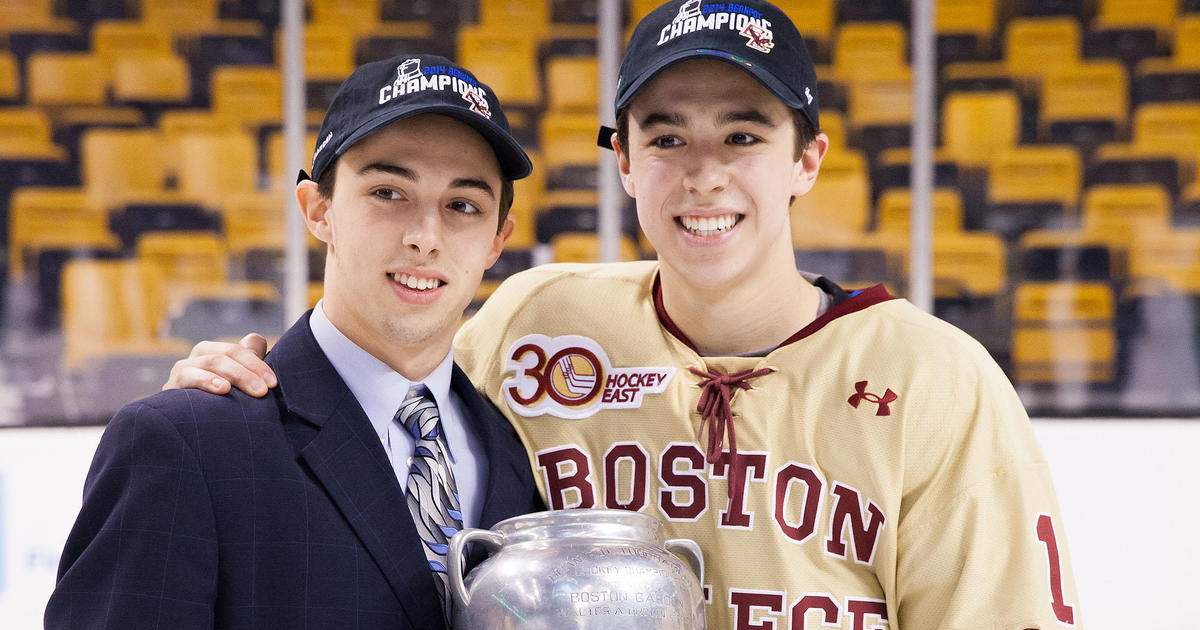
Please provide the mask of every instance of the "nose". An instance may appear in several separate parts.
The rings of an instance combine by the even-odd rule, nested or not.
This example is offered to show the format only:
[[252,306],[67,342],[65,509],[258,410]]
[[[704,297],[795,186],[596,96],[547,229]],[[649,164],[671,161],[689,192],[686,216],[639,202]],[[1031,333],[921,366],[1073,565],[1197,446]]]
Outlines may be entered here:
[[436,208],[424,208],[419,211],[414,212],[405,226],[402,242],[404,246],[413,252],[424,256],[435,257],[440,253],[442,234],[441,214]]
[[712,152],[704,152],[698,154],[690,161],[684,177],[683,184],[690,193],[704,194],[723,191],[728,183],[728,166]]

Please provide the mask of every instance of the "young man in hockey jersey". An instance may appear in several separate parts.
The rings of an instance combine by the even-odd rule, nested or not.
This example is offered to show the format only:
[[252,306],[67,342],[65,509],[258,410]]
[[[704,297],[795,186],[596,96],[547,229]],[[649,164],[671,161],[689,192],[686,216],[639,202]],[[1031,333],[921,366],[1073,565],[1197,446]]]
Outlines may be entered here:
[[[815,74],[797,30],[779,9],[764,2],[668,2],[637,26],[626,52],[617,90],[618,129],[613,141],[625,190],[636,199],[639,223],[658,254],[658,261],[599,265],[547,265],[516,274],[505,282],[456,336],[456,354],[476,384],[505,411],[527,445],[534,474],[552,508],[601,507],[641,510],[666,520],[667,536],[695,539],[704,550],[710,628],[1047,628],[1079,625],[1079,614],[1057,499],[1026,414],[1006,377],[982,347],[960,331],[875,287],[849,293],[827,279],[794,269],[789,202],[812,189],[829,142],[819,130]],[[206,387],[209,373],[182,361],[172,384]]]

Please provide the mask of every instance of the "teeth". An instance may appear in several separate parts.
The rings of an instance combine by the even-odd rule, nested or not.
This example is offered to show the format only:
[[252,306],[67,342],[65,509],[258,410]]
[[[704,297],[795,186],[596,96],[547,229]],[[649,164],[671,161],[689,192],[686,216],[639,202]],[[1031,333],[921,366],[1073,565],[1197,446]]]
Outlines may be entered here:
[[714,217],[703,217],[683,216],[679,217],[680,223],[691,232],[700,236],[711,236],[728,230],[733,227],[737,220],[737,215],[733,214],[727,214]]
[[396,282],[415,290],[426,290],[436,288],[440,284],[438,280],[431,278],[416,278],[404,273],[391,274],[392,279]]

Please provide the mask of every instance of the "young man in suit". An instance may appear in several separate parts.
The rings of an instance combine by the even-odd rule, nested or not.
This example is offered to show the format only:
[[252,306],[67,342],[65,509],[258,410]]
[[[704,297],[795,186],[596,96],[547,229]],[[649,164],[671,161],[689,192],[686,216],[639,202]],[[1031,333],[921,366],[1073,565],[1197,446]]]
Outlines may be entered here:
[[490,88],[445,58],[413,54],[361,66],[342,85],[327,112],[314,154],[312,177],[303,174],[295,189],[308,229],[328,246],[323,299],[286,332],[266,359],[279,383],[266,398],[183,390],[166,391],[122,408],[106,429],[87,479],[82,510],[69,537],[45,618],[47,628],[437,628],[445,626],[445,543],[455,531],[542,509],[524,451],[511,426],[454,365],[451,340],[486,268],[495,262],[512,230],[512,180],[528,175],[531,167]]

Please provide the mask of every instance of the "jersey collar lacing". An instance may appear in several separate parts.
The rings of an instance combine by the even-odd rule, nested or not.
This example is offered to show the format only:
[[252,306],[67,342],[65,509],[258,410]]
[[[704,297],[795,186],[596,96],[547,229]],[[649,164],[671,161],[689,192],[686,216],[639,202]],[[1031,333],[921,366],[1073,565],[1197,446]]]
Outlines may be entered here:
[[744,370],[730,374],[712,370],[689,367],[690,371],[703,379],[699,385],[702,390],[697,410],[702,416],[697,438],[703,444],[706,426],[708,430],[706,461],[710,464],[718,463],[722,454],[723,433],[728,435],[729,457],[727,495],[731,504],[740,505],[744,489],[741,477],[742,468],[736,464],[738,457],[734,425],[730,403],[735,387],[747,390],[751,389],[750,379],[769,374],[772,369]]

